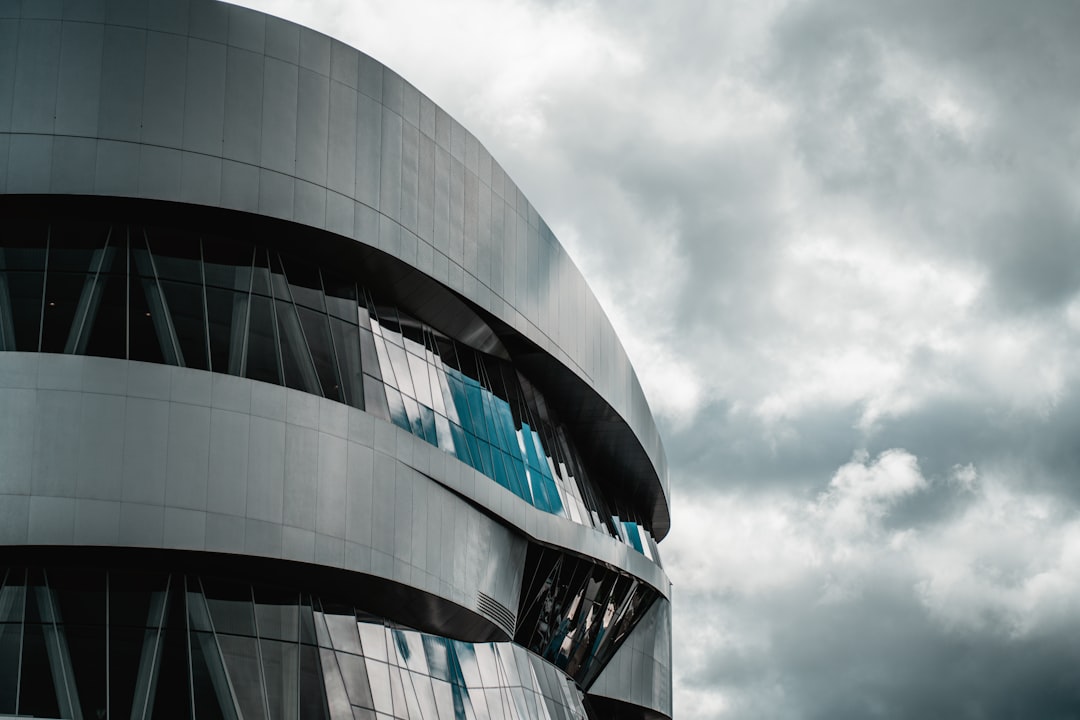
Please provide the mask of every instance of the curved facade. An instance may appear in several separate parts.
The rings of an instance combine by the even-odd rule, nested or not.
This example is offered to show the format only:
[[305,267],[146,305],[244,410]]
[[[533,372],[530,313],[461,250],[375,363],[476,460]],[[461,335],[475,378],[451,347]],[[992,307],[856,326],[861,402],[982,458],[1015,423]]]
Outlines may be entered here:
[[669,587],[657,545],[669,528],[666,465],[653,420],[621,345],[584,281],[535,210],[472,135],[391,70],[330,38],[273,17],[209,0],[148,0],[122,3],[13,3],[0,11],[0,368],[0,715],[160,717],[671,717]]

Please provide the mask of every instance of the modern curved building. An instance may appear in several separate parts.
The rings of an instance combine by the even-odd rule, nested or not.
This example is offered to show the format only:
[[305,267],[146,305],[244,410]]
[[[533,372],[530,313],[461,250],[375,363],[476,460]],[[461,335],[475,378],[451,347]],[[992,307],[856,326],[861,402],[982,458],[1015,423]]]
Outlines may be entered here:
[[0,1],[0,687],[0,714],[55,718],[455,718],[655,718],[671,716],[670,588],[656,544],[670,529],[664,450],[635,374],[597,300],[534,208],[475,137],[394,72],[335,40],[289,22],[210,0]]

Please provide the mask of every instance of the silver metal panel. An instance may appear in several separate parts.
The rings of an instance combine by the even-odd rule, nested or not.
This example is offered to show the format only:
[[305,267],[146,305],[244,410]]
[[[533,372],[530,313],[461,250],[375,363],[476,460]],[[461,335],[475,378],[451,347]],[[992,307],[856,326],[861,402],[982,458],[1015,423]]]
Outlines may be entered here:
[[100,138],[135,141],[139,139],[141,130],[144,81],[146,65],[146,31],[133,28],[106,24],[104,31],[101,82],[101,94],[97,127]]
[[[108,140],[98,140],[94,187],[96,193],[123,196],[136,196],[138,192],[138,172],[140,153],[140,145],[133,143]],[[14,188],[9,187],[9,192]]]
[[273,420],[279,420],[284,421],[286,416],[286,389],[280,386],[263,383],[253,383],[251,389],[251,411],[253,415]]
[[147,27],[154,30],[186,35],[189,27],[189,5],[187,0],[182,0],[178,2],[174,0],[147,0],[146,15]]
[[413,472],[407,465],[397,464],[394,482],[394,502],[388,506],[378,506],[394,508],[392,513],[394,526],[393,549],[393,555],[398,559],[409,563],[412,559],[413,525]]
[[174,147],[179,147],[183,135],[186,71],[188,56],[188,41],[186,37],[160,32],[148,32],[146,38],[146,53],[142,116],[142,141],[146,143]]
[[[356,184],[357,112],[357,91],[343,82],[335,81],[330,83],[328,130],[327,187],[339,193],[350,196],[354,193]],[[353,79],[355,82],[355,62],[353,68]]]
[[0,132],[9,132],[11,128],[11,120],[12,100],[14,92],[17,58],[19,21],[14,19],[0,19]]
[[141,26],[146,23],[146,3],[139,0],[106,0],[106,20],[111,23]]
[[244,552],[245,525],[243,520],[230,516],[212,512],[206,512],[205,548],[207,551],[222,552],[240,554]]
[[345,537],[347,541],[369,547],[372,543],[372,524],[375,505],[374,494],[374,453],[370,446],[370,435],[367,442],[362,444],[351,437],[348,446],[346,488],[346,520]]
[[283,522],[285,448],[285,422],[252,415],[250,429],[250,443],[246,503],[246,517],[278,523]]
[[258,211],[260,190],[259,186],[260,170],[255,166],[223,159],[222,164],[221,189],[221,203],[222,207],[248,212],[254,212]]
[[259,198],[258,209],[261,214],[290,220],[293,214],[295,197],[295,179],[290,175],[260,169],[259,176]]
[[313,482],[316,477],[318,457],[318,434],[316,430],[289,424],[286,429],[285,449],[284,500],[284,524],[314,530],[315,526],[315,496],[311,491]]
[[71,194],[91,194],[94,190],[94,183],[97,152],[97,141],[89,138],[75,137],[55,137],[53,144],[51,179],[50,188],[52,192]]
[[359,76],[358,53],[353,49],[337,40],[331,39],[331,49],[330,76],[332,80],[341,83],[355,90],[358,86]]
[[243,522],[245,529],[245,538],[244,553],[267,557],[282,557],[283,543],[283,527],[279,524],[250,519],[238,522]]
[[231,5],[228,9],[229,14],[228,29],[228,45],[262,55],[264,53],[266,33],[266,15],[249,9]]
[[123,428],[123,445],[120,495],[116,499],[141,502],[160,503],[165,500],[168,470],[166,461],[170,439],[170,405],[166,401],[129,397],[126,404]]
[[299,42],[300,28],[296,25],[272,16],[266,16],[266,55],[279,59],[295,65],[299,62]]
[[400,115],[384,107],[382,115],[381,166],[379,201],[378,208],[386,219],[397,221],[400,213],[402,142],[402,120]]
[[215,409],[211,410],[209,463],[207,489],[207,502],[206,509],[243,517],[245,513],[247,490],[247,468],[250,425],[250,416],[244,413]]
[[326,197],[326,229],[337,234],[347,235],[351,234],[355,226],[355,202],[350,198],[328,190]]
[[205,541],[206,513],[203,511],[178,508],[164,507],[162,546],[179,549],[198,550],[204,549]]
[[220,157],[223,149],[223,134],[225,106],[226,72],[226,49],[224,45],[191,38],[188,46],[186,92],[183,119],[183,149]]
[[174,149],[142,145],[140,152],[138,191],[140,197],[165,200],[180,197],[181,171],[181,152]]
[[296,132],[296,167],[295,174],[300,178],[324,187],[326,182],[330,91],[328,77],[302,66],[298,73],[298,112]]
[[321,402],[319,398],[304,392],[293,390],[286,390],[286,418],[288,423],[318,430],[320,417],[319,407]]
[[358,90],[371,99],[381,102],[382,94],[382,80],[383,66],[372,58],[362,53],[358,53],[359,71]]
[[261,163],[263,167],[285,173],[294,174],[295,166],[298,99],[298,66],[268,56],[264,61],[264,75],[261,143]]
[[29,509],[29,521],[27,539],[28,544],[57,544],[68,545],[74,542],[75,499],[70,497],[50,497],[34,495],[30,498]]
[[104,29],[102,25],[82,23],[63,23],[56,103],[55,130],[57,134],[95,136],[97,131]]
[[284,525],[282,529],[282,558],[309,563],[314,562],[315,548],[315,535],[313,531]]
[[0,494],[13,495],[29,495],[32,487],[32,463],[34,444],[35,416],[37,404],[34,390],[29,388],[9,387],[1,387],[0,392],[0,407],[4,408],[0,415],[0,455],[5,459],[0,465]]
[[81,425],[79,429],[79,471],[76,497],[100,500],[120,500],[123,483],[124,415],[125,398],[115,395],[106,395],[94,393],[83,393]]
[[[170,408],[165,500],[172,505],[191,508],[207,508],[207,487],[209,476],[211,413],[209,407],[172,403]],[[129,492],[125,487],[125,499],[147,502],[153,502],[157,496],[149,491],[154,485],[150,482],[147,486],[133,486]]]
[[11,130],[15,132],[52,132],[54,124],[56,93],[60,60],[61,23],[53,21],[25,21],[21,23],[16,63],[11,124]]
[[224,157],[249,163],[259,162],[262,137],[263,70],[264,60],[262,55],[247,50],[229,47],[227,53],[223,153]]
[[382,121],[382,108],[377,102],[366,96],[359,94],[357,103],[356,172],[356,185],[355,196],[358,201],[374,209],[379,209],[381,173]]
[[401,186],[400,191],[400,221],[404,228],[413,233],[417,233],[419,190],[419,130],[413,125],[405,121],[402,126]]
[[221,203],[222,159],[192,152],[183,152],[181,160],[181,184],[180,197],[183,202],[212,205],[217,205]]
[[316,528],[318,532],[342,538],[346,536],[346,521],[347,499],[346,483],[348,460],[348,447],[345,439],[322,432],[319,435],[318,449]]
[[293,219],[302,222],[306,225],[319,228],[325,227],[326,217],[326,190],[324,186],[297,179],[294,184],[294,196]]
[[85,500],[81,499],[75,501],[75,527],[73,531],[77,545],[116,545],[120,540],[120,503],[106,500]]
[[120,513],[120,534],[119,545],[126,546],[161,547],[163,539],[164,507],[157,505],[122,502]]
[[373,507],[379,511],[373,513],[371,531],[371,547],[389,556],[393,554],[395,519],[394,513],[395,503],[396,461],[390,457],[377,451],[374,455]]
[[227,41],[228,15],[229,6],[223,3],[183,0],[190,6],[188,32],[192,37],[223,44]]
[[47,135],[11,135],[7,169],[7,192],[20,193],[47,193],[50,188],[50,170],[52,162],[54,137]]
[[74,20],[94,22],[102,22],[105,18],[105,0],[86,0],[85,2],[78,0],[63,0],[62,17],[66,20]]
[[[39,390],[37,394],[37,404],[35,416],[34,459],[32,490],[35,495],[75,497],[78,472],[79,451],[78,444],[71,439],[78,439],[81,426],[81,393],[59,390]],[[55,438],[64,438],[66,442],[55,442]]]

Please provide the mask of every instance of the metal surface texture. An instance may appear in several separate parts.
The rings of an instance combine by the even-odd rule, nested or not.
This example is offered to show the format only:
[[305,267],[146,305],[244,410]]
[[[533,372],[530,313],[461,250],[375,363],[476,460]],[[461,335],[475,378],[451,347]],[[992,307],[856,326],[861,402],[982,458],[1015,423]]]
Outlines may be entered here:
[[661,568],[622,542],[533,507],[477,471],[409,433],[357,409],[291,389],[217,373],[116,359],[39,353],[0,352],[0,447],[5,462],[0,470],[0,544],[129,546],[213,551],[301,561],[362,572],[423,590],[477,611],[480,591],[509,608],[517,608],[526,538],[622,569],[669,597],[671,584]]
[[210,0],[145,0],[141,2],[26,2],[0,5],[0,191],[12,194],[75,194],[149,198],[239,210],[280,218],[336,233],[376,247],[457,292],[573,373],[626,423],[598,417],[595,404],[582,404],[582,423],[597,425],[596,442],[618,451],[627,484],[652,496],[654,534],[662,539],[669,526],[666,460],[654,421],[626,354],[593,294],[542,218],[478,140],[409,83],[373,59],[326,36],[273,17]]

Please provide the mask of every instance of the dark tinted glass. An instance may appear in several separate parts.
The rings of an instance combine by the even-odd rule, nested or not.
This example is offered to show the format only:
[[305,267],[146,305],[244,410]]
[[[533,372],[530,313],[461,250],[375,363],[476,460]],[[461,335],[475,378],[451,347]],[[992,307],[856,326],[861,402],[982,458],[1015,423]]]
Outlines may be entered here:
[[344,401],[338,374],[334,349],[330,334],[329,317],[325,314],[300,305],[298,310],[305,337],[324,396],[337,401]]
[[252,294],[248,336],[248,343],[244,376],[256,380],[277,384],[284,384],[280,369],[275,332],[272,300],[268,297]]

